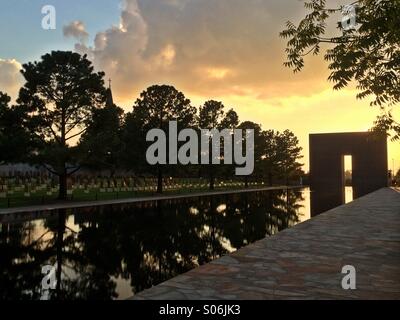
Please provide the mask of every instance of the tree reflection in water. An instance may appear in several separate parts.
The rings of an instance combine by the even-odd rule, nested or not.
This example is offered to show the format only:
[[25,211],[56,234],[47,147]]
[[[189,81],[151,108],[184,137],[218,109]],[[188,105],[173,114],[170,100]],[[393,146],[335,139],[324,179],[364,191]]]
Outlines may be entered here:
[[280,191],[256,192],[226,195],[144,202],[135,204],[113,205],[75,210],[62,210],[35,220],[24,217],[19,223],[16,216],[12,221],[0,223],[0,254],[1,260],[0,299],[39,299],[42,295],[41,283],[43,276],[41,269],[43,265],[50,264],[56,266],[57,285],[55,290],[50,290],[50,299],[92,299],[103,300],[127,297],[262,238],[276,233],[299,222],[303,198],[301,191],[284,190]]

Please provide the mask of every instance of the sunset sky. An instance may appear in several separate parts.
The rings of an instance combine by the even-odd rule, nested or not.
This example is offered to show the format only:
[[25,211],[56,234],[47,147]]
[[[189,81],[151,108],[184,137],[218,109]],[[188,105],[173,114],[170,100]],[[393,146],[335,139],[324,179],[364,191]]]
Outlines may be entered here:
[[[354,86],[338,92],[332,91],[332,84],[326,81],[329,73],[322,56],[307,58],[306,68],[298,75],[283,67],[285,40],[278,37],[288,19],[296,23],[306,14],[302,1],[293,0],[70,0],[1,0],[2,8],[0,12],[0,89],[15,98],[23,80],[19,72],[22,63],[39,59],[41,55],[52,50],[74,50],[81,53],[87,53],[97,69],[106,71],[106,79],[111,78],[115,102],[129,112],[139,93],[152,84],[171,84],[183,92],[197,106],[210,99],[222,100],[227,108],[234,108],[242,120],[250,120],[261,124],[264,129],[291,130],[298,136],[303,147],[305,167],[308,171],[308,134],[322,132],[364,131],[369,129],[379,110],[369,106],[369,100],[356,101]],[[40,8],[49,4],[56,7],[56,30],[45,30],[41,28],[42,13]],[[389,166],[391,169],[394,158],[396,171],[400,165],[400,143],[389,143]],[[328,0],[328,7],[334,7],[346,1]],[[332,30],[339,19],[339,15],[330,20]],[[399,120],[400,114],[398,109],[395,114]]]

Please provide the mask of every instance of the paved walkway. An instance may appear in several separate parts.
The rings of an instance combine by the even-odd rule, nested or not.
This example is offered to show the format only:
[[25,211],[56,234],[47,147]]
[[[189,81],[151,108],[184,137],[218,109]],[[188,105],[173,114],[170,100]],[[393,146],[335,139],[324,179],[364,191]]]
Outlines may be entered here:
[[[133,299],[400,299],[400,193],[392,189],[384,188],[352,202],[329,211],[268,238],[256,242],[228,255],[176,277],[136,295]],[[344,265],[353,265],[356,269],[356,290],[344,290],[341,286],[342,277],[341,270]]]
[[205,196],[219,195],[250,192],[274,190],[304,188],[307,186],[276,186],[274,187],[251,188],[241,189],[236,189],[220,191],[207,191],[186,193],[169,195],[162,195],[146,196],[130,198],[126,198],[107,200],[72,202],[60,202],[52,204],[47,204],[12,208],[0,209],[0,215],[8,214],[21,213],[55,210],[62,209],[70,209],[117,204],[124,204],[148,201],[152,201],[174,199],[194,197]]

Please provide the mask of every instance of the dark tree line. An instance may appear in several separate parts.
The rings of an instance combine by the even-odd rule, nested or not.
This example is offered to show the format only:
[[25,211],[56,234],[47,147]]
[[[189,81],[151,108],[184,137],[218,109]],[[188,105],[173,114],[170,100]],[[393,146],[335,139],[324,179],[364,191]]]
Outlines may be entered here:
[[184,94],[172,86],[166,85],[153,85],[142,92],[134,104],[131,112],[126,113],[113,103],[111,89],[104,86],[104,72],[95,72],[91,63],[87,58],[76,53],[60,51],[54,51],[43,56],[40,61],[24,64],[21,71],[25,79],[25,83],[15,104],[10,105],[10,98],[4,93],[0,91],[0,163],[26,162],[44,167],[59,178],[59,199],[67,199],[67,179],[81,168],[93,170],[94,174],[100,171],[107,171],[111,177],[118,171],[131,172],[136,175],[153,175],[158,177],[158,192],[162,192],[163,176],[188,177],[209,177],[210,189],[214,188],[215,177],[229,177],[234,175],[234,165],[182,165],[178,164],[150,166],[146,161],[145,153],[150,143],[146,142],[146,133],[151,129],[158,128],[168,132],[169,121],[176,120],[178,124],[178,130],[185,128],[202,129],[255,129],[255,169],[251,177],[265,180],[269,185],[278,179],[287,183],[301,173],[299,141],[291,131],[278,132],[271,130],[264,131],[259,124],[248,121],[240,123],[237,113],[232,109],[226,111],[222,102],[210,100],[204,103],[198,110]]

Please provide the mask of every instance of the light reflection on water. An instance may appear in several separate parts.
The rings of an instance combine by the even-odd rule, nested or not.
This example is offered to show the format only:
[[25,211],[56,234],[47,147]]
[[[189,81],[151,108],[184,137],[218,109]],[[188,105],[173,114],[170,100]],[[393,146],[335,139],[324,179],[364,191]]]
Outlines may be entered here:
[[353,188],[350,186],[346,186],[345,189],[345,203],[349,203],[349,202],[353,201]]
[[61,264],[60,287],[50,292],[50,297],[54,299],[123,299],[168,279],[244,246],[310,218],[310,193],[308,189],[292,191],[281,190],[166,200],[61,211],[38,219],[29,219],[28,215],[0,220],[0,256],[2,257],[0,299],[39,299],[41,295],[41,267],[46,264]]

